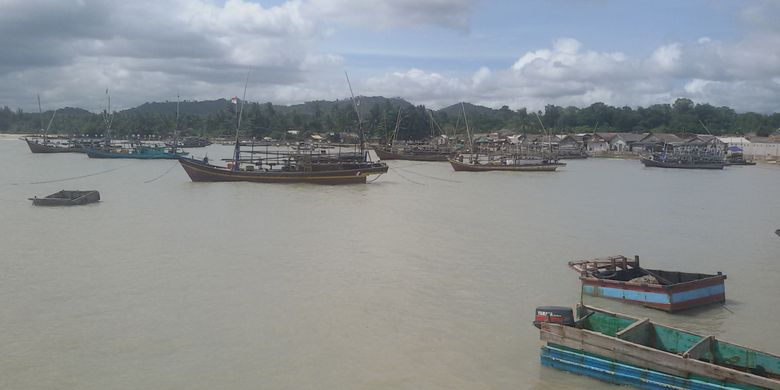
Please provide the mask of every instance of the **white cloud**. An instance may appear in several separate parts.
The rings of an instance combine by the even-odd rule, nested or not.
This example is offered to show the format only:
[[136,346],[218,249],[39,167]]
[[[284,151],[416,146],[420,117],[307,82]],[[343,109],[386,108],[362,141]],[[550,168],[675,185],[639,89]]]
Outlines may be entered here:
[[676,70],[681,57],[681,51],[680,44],[675,43],[673,44],[665,45],[658,48],[654,51],[650,57],[650,64],[658,67],[661,72],[667,72]]
[[315,14],[324,19],[344,22],[354,25],[379,29],[387,29],[395,27],[409,27],[434,25],[442,28],[468,31],[471,9],[476,5],[476,0],[380,0],[364,1],[342,0],[310,0],[310,13]]
[[[691,44],[673,43],[660,46],[643,58],[631,58],[621,52],[600,52],[584,49],[582,42],[569,38],[562,38],[553,42],[551,46],[523,53],[509,68],[494,70],[482,67],[473,74],[447,75],[433,72],[426,73],[416,70],[394,75],[405,75],[405,83],[390,75],[372,80],[372,90],[376,95],[390,90],[394,96],[417,96],[418,100],[434,107],[442,107],[464,99],[479,104],[496,107],[506,104],[514,108],[527,107],[534,110],[541,109],[547,104],[586,106],[598,101],[619,106],[628,105],[632,106],[671,102],[678,97],[689,97],[698,102],[732,106],[738,110],[777,111],[780,99],[780,85],[764,80],[777,80],[775,63],[780,47],[770,48],[762,43],[751,41],[727,44],[709,39],[701,39]],[[435,88],[420,79],[436,78]],[[751,45],[758,45],[760,49],[755,51],[750,50]]]
[[[562,37],[532,50],[517,53],[516,59],[502,67],[471,63],[469,69],[458,68],[458,62],[445,70],[410,57],[408,64],[379,66],[358,64],[326,43],[341,31],[370,28],[385,34],[434,27],[438,36],[461,40],[471,27],[471,17],[478,0],[382,0],[357,2],[346,0],[288,0],[269,7],[250,0],[143,0],[133,1],[111,0],[8,0],[0,2],[0,47],[8,48],[0,60],[0,106],[32,108],[37,92],[52,105],[98,108],[105,88],[111,88],[116,100],[130,107],[148,101],[163,100],[179,91],[186,99],[209,99],[235,95],[242,87],[244,76],[250,71],[250,99],[286,104],[313,99],[341,98],[347,94],[343,79],[343,68],[361,68],[352,81],[358,94],[396,96],[437,108],[464,100],[484,105],[541,108],[546,104],[586,106],[599,100],[612,105],[643,105],[672,102],[676,97],[690,97],[696,101],[732,106],[739,110],[780,111],[780,22],[780,2],[760,1],[746,5],[738,17],[744,30],[739,38],[727,41],[708,36],[661,44],[642,55],[629,56],[619,49],[595,50],[573,37]],[[382,56],[381,43],[371,49]]]

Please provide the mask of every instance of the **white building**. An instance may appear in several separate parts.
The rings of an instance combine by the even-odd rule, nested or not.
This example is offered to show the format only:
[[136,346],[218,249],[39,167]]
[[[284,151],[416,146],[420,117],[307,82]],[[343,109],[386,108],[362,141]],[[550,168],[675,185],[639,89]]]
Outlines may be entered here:
[[753,137],[749,140],[743,137],[717,137],[720,141],[725,143],[729,147],[735,146],[741,148],[745,157],[749,159],[764,160],[772,160],[776,161],[780,156],[780,141],[767,137]]

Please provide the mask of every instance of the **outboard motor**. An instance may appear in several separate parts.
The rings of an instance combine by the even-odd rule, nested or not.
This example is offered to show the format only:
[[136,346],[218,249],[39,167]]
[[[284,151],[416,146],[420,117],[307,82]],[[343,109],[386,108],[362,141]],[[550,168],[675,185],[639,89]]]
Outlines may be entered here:
[[536,308],[535,318],[533,323],[536,328],[541,328],[541,322],[547,322],[559,324],[566,326],[575,326],[574,314],[572,308],[561,306],[543,306]]

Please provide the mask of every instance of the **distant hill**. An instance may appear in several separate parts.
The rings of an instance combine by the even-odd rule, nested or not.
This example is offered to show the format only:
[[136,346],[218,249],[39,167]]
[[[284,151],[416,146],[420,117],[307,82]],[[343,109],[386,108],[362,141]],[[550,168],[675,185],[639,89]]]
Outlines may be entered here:
[[[348,99],[336,100],[332,101],[320,100],[287,106],[279,105],[272,105],[275,111],[286,114],[297,113],[304,115],[314,115],[318,107],[322,114],[330,112],[337,105],[339,110],[352,109],[352,101]],[[193,115],[204,117],[216,112],[225,110],[231,103],[225,99],[197,101],[180,101],[179,106],[180,115]],[[412,107],[411,103],[401,98],[387,98],[379,96],[370,97],[358,96],[361,115],[367,115],[371,108],[377,105],[382,108],[388,105],[396,109],[400,107]],[[127,114],[176,114],[176,102],[167,101],[165,102],[147,102],[137,107],[122,111]],[[257,103],[263,105],[268,103]]]
[[[194,115],[204,117],[215,112],[224,110],[230,104],[229,100],[223,99],[200,101],[181,101],[179,104],[179,111],[181,115]],[[167,102],[148,102],[136,107],[122,111],[128,114],[175,114],[177,102],[165,101]]]
[[[84,109],[80,108],[69,107],[65,107],[57,110],[57,115],[69,115],[74,116],[85,115],[83,116],[91,115],[92,113]],[[44,115],[49,114],[53,111],[46,111],[48,112],[44,112]]]
[[438,113],[443,113],[449,116],[455,117],[462,116],[462,112],[464,108],[468,117],[472,117],[478,115],[492,115],[497,112],[497,110],[490,108],[469,103],[463,103],[463,109],[460,102],[447,107],[441,109],[436,111]]

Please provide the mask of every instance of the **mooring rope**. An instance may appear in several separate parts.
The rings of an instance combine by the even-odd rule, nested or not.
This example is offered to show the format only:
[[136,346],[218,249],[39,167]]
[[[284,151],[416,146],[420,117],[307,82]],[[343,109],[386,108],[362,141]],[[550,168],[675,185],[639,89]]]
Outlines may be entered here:
[[374,178],[371,180],[367,181],[367,183],[371,183],[375,181],[384,174],[380,174],[378,175]]
[[126,166],[121,166],[90,174],[83,175],[71,177],[60,179],[47,180],[43,181],[39,181],[27,183],[9,183],[12,185],[30,185],[45,184],[62,182],[80,179],[89,177],[96,176],[111,172],[125,167],[129,165],[124,165]]
[[160,175],[152,179],[143,182],[146,183],[150,183],[155,181],[161,178],[166,175],[174,168],[178,165],[178,162],[172,164],[167,170]]
[[395,168],[405,168],[413,166],[429,164],[431,162],[418,162],[414,163],[410,163],[402,166],[396,167],[392,167]]
[[399,170],[395,169],[392,170],[402,178],[407,181],[411,183],[421,185],[426,185],[423,183],[417,182],[408,178],[401,174]]
[[440,178],[424,174],[407,169],[403,168],[396,168],[394,169],[399,169],[404,171],[405,172],[410,173],[428,178],[430,179],[437,180],[454,183],[460,183],[460,181],[447,179]]

